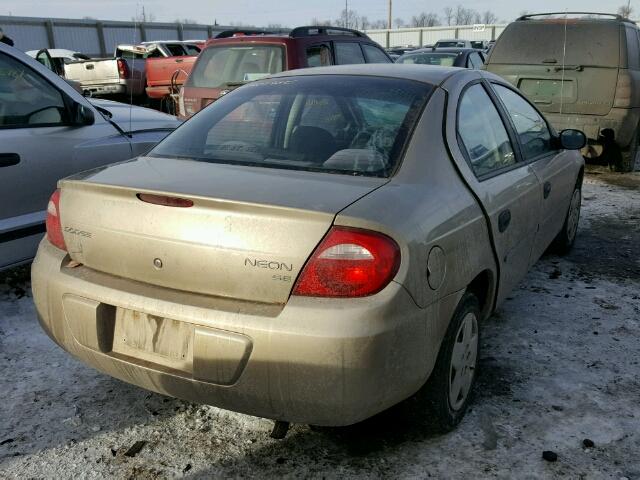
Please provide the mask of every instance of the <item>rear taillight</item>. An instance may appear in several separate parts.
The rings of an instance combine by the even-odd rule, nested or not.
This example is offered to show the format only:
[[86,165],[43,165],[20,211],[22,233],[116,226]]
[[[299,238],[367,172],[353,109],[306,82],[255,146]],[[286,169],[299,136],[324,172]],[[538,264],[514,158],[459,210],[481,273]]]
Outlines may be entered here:
[[120,79],[128,79],[130,76],[130,71],[127,63],[124,59],[118,58],[117,60],[117,64],[118,72]]
[[620,70],[618,76],[614,100],[614,107],[621,108],[627,108],[631,107],[632,93],[632,80],[630,75],[627,71]]
[[47,239],[52,244],[58,248],[65,251],[67,250],[63,235],[60,219],[60,190],[57,188],[51,196],[47,207],[46,224]]
[[372,231],[346,227],[332,227],[305,265],[293,289],[293,295],[325,297],[360,297],[375,294],[384,288],[393,278],[397,272],[400,264],[400,251],[396,242],[386,235]]

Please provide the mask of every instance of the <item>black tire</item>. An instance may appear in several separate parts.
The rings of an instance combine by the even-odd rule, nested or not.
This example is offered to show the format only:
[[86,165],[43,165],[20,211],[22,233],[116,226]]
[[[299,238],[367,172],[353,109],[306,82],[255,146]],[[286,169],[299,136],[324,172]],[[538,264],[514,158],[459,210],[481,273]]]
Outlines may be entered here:
[[[451,431],[458,425],[464,416],[471,400],[478,372],[478,362],[480,351],[480,335],[479,326],[481,315],[480,305],[476,296],[471,293],[465,293],[460,302],[453,316],[444,338],[433,370],[430,377],[418,395],[423,395],[427,410],[427,420],[435,432],[445,433]],[[454,409],[450,400],[450,389],[452,374],[452,355],[458,339],[459,331],[465,319],[470,314],[475,316],[477,347],[471,382],[465,397]]]
[[[582,195],[581,193],[582,183],[581,177],[576,184],[573,191],[570,203],[563,226],[561,230],[553,241],[551,247],[552,251],[560,255],[565,255],[571,250],[575,242],[580,215]],[[575,206],[574,201],[577,201],[577,212],[573,211]],[[571,214],[576,215],[574,218]]]

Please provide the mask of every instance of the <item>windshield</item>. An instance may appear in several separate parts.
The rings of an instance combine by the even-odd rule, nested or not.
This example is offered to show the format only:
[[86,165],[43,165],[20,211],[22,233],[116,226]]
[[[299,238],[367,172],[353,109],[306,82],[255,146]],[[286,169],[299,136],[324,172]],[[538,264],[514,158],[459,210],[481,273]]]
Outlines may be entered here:
[[190,87],[219,88],[229,84],[235,84],[259,79],[271,74],[282,72],[284,63],[284,48],[280,46],[268,45],[246,45],[238,46],[224,45],[216,47],[209,47],[203,50],[186,83]]
[[316,75],[270,79],[246,85],[221,98],[192,118],[153,149],[150,155],[216,163],[228,163],[273,168],[308,170],[371,176],[389,176],[398,163],[406,141],[426,100],[433,89],[431,85],[407,80],[360,76]]
[[438,65],[441,66],[453,66],[456,58],[459,54],[431,53],[418,53],[414,54],[408,54],[401,57],[395,63],[410,64]]

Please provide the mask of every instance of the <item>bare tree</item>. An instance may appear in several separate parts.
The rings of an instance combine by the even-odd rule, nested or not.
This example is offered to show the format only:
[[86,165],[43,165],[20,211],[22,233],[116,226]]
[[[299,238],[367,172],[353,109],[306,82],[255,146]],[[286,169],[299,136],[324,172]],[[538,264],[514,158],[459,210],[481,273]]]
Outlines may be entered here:
[[623,5],[619,7],[617,11],[618,15],[621,15],[622,17],[630,19],[634,9],[633,8],[630,4],[629,2],[627,5]]
[[458,5],[455,10],[453,14],[453,20],[455,25],[468,25],[472,23],[475,17],[476,12],[472,9],[466,8],[461,5]]
[[336,21],[337,24],[346,28],[351,28],[358,29],[360,22],[360,18],[357,12],[354,10],[348,9],[350,10],[342,9],[340,16]]
[[130,19],[136,23],[141,23],[154,22],[156,18],[155,14],[151,13],[146,13],[145,8],[143,5],[141,13],[138,13]]
[[443,9],[444,19],[447,25],[452,25],[453,19],[454,19],[454,15],[453,8],[449,6],[448,6]]
[[362,30],[366,30],[370,27],[370,23],[367,17],[368,16],[361,16],[360,19],[360,26]]
[[439,19],[437,14],[430,12],[424,12],[413,16],[411,20],[411,26],[416,27],[429,27],[436,26],[440,24]]
[[370,28],[373,29],[386,29],[387,27],[387,23],[385,20],[380,19],[376,20],[375,20],[370,23]]
[[482,15],[482,21],[478,23],[490,24],[493,24],[497,22],[497,17],[492,11],[488,10],[486,10]]
[[405,26],[405,21],[401,18],[396,18],[393,22],[396,28],[401,28]]
[[325,19],[326,20],[321,20],[315,17],[311,19],[310,24],[312,26],[329,26],[333,23],[329,20]]

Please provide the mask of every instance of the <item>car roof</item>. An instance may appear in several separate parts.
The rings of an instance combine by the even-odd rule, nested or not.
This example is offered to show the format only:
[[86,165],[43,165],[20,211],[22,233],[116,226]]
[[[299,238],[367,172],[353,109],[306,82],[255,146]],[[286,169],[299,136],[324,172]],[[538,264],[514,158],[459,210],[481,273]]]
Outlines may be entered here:
[[278,78],[296,76],[331,75],[339,75],[372,76],[384,78],[393,78],[417,81],[434,85],[438,85],[451,76],[460,73],[468,72],[470,70],[456,67],[445,67],[435,66],[426,68],[422,65],[388,64],[355,64],[351,65],[341,65],[299,69],[282,72],[274,75],[268,78]]

